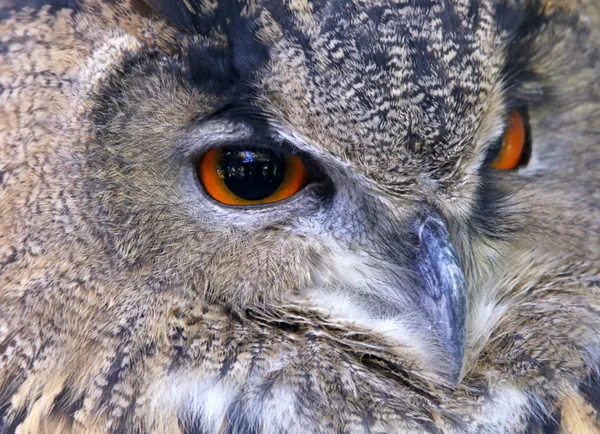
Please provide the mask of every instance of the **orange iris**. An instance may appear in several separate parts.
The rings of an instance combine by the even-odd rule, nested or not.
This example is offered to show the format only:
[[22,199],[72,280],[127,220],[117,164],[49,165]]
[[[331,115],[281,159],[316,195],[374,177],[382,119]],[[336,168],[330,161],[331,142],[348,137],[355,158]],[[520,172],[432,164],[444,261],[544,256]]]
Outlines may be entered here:
[[240,206],[262,205],[280,201],[292,196],[305,186],[307,179],[307,169],[302,159],[297,156],[253,148],[230,151],[225,151],[221,148],[216,148],[208,151],[202,158],[199,164],[199,172],[200,178],[208,194],[216,200],[227,205]]
[[510,170],[516,168],[521,162],[525,149],[526,141],[525,122],[522,115],[519,111],[515,110],[508,115],[508,127],[503,137],[502,146],[498,155],[495,160],[491,163],[491,167],[495,169],[506,170]]

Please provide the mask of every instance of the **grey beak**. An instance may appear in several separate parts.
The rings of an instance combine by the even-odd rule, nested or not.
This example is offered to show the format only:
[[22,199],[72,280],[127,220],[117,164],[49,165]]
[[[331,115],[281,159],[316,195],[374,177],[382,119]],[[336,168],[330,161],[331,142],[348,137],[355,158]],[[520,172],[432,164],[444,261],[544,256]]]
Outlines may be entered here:
[[441,348],[445,353],[448,364],[446,371],[453,385],[456,385],[460,377],[465,352],[467,303],[465,278],[461,264],[442,217],[433,211],[428,211],[426,215],[416,222],[415,229],[419,239],[417,255],[417,265],[423,284],[423,292],[419,296],[419,302],[428,317]]

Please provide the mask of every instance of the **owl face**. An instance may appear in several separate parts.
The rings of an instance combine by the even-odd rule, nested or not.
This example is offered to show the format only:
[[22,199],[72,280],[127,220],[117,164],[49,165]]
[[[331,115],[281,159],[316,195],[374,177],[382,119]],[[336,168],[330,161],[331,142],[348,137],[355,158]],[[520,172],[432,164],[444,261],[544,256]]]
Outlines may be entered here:
[[[50,282],[67,282],[70,270],[79,277],[68,285],[90,287],[88,296],[52,283],[44,302],[32,301],[60,336],[75,336],[107,354],[96,366],[84,357],[65,364],[86,373],[65,380],[75,397],[100,396],[79,414],[113,406],[114,382],[125,384],[144,408],[120,410],[131,426],[167,426],[168,416],[136,419],[133,414],[175,414],[189,430],[195,420],[209,432],[228,417],[275,433],[288,410],[302,421],[302,409],[341,403],[341,417],[322,414],[338,427],[371,413],[384,430],[461,427],[472,432],[519,432],[531,414],[550,412],[558,405],[555,388],[585,377],[597,358],[595,339],[600,324],[592,311],[599,303],[581,284],[598,276],[598,175],[584,169],[598,158],[598,67],[591,60],[599,47],[597,34],[572,6],[504,1],[404,2],[341,1],[291,2],[106,1],[82,0],[71,18],[78,42],[86,47],[76,54],[87,61],[63,73],[68,99],[56,107],[55,145],[47,154],[51,203],[67,205],[38,207],[48,225],[46,242],[64,264]],[[79,330],[66,320],[61,324],[50,311],[65,311],[96,325]],[[60,238],[51,231],[67,208],[74,217]],[[217,396],[221,405],[210,414],[207,402]],[[52,343],[60,355],[70,346]],[[565,326],[576,315],[578,326]]]
[[[126,259],[155,265],[167,280],[176,275],[188,293],[226,303],[236,309],[293,304],[382,335],[392,346],[406,347],[412,361],[426,367],[443,382],[456,383],[462,367],[466,342],[467,280],[489,271],[471,263],[474,243],[490,241],[487,232],[511,225],[486,200],[490,190],[499,190],[494,177],[519,177],[519,170],[498,176],[488,163],[500,153],[497,146],[509,129],[507,118],[511,110],[526,110],[526,104],[508,95],[505,57],[519,24],[497,23],[496,14],[514,13],[517,21],[525,19],[516,6],[484,4],[439,6],[328,2],[308,10],[280,10],[272,3],[258,5],[251,13],[225,2],[205,20],[190,12],[181,27],[189,32],[173,48],[179,57],[147,48],[131,51],[113,76],[101,82],[91,117],[99,146],[91,160],[98,190],[118,178],[106,205],[112,224],[124,228],[115,246]],[[171,19],[180,6],[158,3],[154,5]],[[476,220],[483,211],[490,218]]]

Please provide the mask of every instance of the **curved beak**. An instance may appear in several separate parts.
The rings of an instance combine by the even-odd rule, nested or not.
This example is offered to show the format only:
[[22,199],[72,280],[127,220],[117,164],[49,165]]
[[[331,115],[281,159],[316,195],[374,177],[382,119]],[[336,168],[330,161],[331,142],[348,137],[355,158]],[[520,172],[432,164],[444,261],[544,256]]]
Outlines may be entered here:
[[457,384],[462,370],[466,339],[466,318],[467,308],[466,285],[463,269],[442,217],[434,211],[429,211],[415,223],[415,229],[418,236],[417,267],[420,274],[423,288],[418,300],[429,320],[442,350],[445,354],[449,364],[447,371],[453,385]]

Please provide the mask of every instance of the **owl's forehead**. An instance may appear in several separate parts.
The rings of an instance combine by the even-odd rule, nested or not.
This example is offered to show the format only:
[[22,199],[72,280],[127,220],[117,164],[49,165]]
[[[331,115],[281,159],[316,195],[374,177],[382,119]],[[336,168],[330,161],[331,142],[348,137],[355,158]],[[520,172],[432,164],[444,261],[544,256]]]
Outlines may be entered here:
[[451,2],[415,1],[378,2],[374,1],[333,0],[317,3],[295,0],[282,9],[267,1],[260,16],[261,28],[257,35],[268,46],[269,58],[265,72],[260,78],[261,106],[277,119],[311,143],[343,159],[368,175],[390,184],[400,184],[426,172],[434,178],[447,179],[460,170],[459,165],[471,151],[474,138],[488,105],[502,66],[501,31],[495,22],[496,8],[486,3],[469,0]]
[[490,113],[497,118],[502,111],[501,83],[506,47],[523,5],[517,0],[285,0],[218,0],[214,2],[183,1],[193,13],[186,17],[175,4],[148,0],[187,30],[204,35],[190,46],[191,70],[204,81],[217,84],[204,86],[219,98],[235,98],[223,105],[249,104],[258,109],[274,127],[286,130],[311,146],[332,155],[379,182],[392,186],[411,185],[417,179],[460,181],[476,157],[486,134],[502,123],[501,119],[490,120]]

